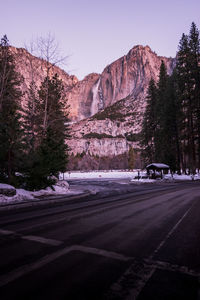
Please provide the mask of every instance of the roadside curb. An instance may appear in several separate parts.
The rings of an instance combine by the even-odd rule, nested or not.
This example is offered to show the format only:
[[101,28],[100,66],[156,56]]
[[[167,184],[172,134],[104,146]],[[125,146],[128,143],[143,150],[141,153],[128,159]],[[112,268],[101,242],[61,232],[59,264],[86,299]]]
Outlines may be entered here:
[[17,210],[21,208],[27,208],[31,207],[42,206],[50,204],[59,203],[63,203],[72,200],[80,199],[91,195],[92,194],[88,191],[86,192],[74,195],[69,196],[64,194],[62,195],[47,195],[46,197],[47,199],[42,198],[38,197],[37,199],[32,199],[25,201],[17,203],[7,204],[0,206],[0,212],[12,210]]

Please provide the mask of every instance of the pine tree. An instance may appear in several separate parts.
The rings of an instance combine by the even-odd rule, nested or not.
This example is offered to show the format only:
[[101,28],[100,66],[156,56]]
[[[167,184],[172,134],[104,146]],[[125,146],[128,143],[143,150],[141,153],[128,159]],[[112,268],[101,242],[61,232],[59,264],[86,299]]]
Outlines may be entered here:
[[19,88],[22,79],[15,69],[15,63],[13,55],[10,51],[8,39],[5,35],[1,40],[0,47],[0,180],[13,184],[15,180],[15,172],[19,170],[20,165],[20,160],[22,149],[22,133],[20,120],[21,118],[20,112],[20,108],[21,92]]
[[195,53],[197,45],[195,47],[196,42],[196,38],[195,27],[193,23],[191,30],[190,36],[183,34],[179,46],[179,50],[177,56],[177,64],[176,69],[179,94],[179,99],[181,107],[183,113],[182,126],[182,144],[183,160],[182,164],[184,169],[189,169],[189,172],[195,173],[196,165],[196,148],[195,144],[196,136],[195,138],[196,132],[195,126],[196,120],[196,108],[197,106],[195,93],[196,95],[195,78],[196,74],[195,59],[196,55]]
[[[68,128],[66,125],[68,115],[66,105],[66,100],[64,97],[62,80],[61,82],[56,74],[52,79],[46,77],[41,86],[38,92],[39,98],[36,109],[37,113],[37,138],[38,144],[34,153],[33,165],[29,173],[29,188],[42,188],[52,183],[51,179],[52,175],[58,177],[59,172],[64,172],[68,161],[67,156],[68,147],[65,141],[68,136]],[[48,85],[48,99],[46,93],[47,91],[46,86]],[[45,128],[44,125],[44,117],[45,119]]]
[[156,110],[157,102],[157,88],[155,83],[153,79],[151,79],[149,83],[149,85],[147,95],[147,102],[146,109],[144,115],[141,133],[141,140],[140,140],[142,151],[142,156],[145,163],[146,164],[153,162],[155,159],[155,147],[154,143],[155,133],[157,126]]
[[180,171],[180,162],[181,158],[180,149],[179,123],[181,117],[181,113],[179,105],[177,101],[176,86],[176,74],[175,72],[168,78],[166,88],[164,95],[163,117],[162,124],[162,133],[164,146],[162,150],[162,156],[163,162],[169,165],[171,170],[176,171],[176,170]]
[[159,77],[157,92],[157,100],[155,110],[156,110],[155,115],[156,121],[157,119],[157,124],[154,137],[155,154],[155,158],[157,162],[164,162],[165,160],[164,156],[165,142],[166,144],[165,138],[165,134],[164,130],[165,110],[166,101],[165,96],[167,85],[168,77],[166,68],[164,62],[162,61],[161,63]]
[[197,154],[195,159],[196,163],[196,167],[200,168],[200,46],[199,31],[194,22],[191,25],[189,36],[190,61],[190,68],[192,87],[191,92],[191,96],[194,108],[194,130],[195,142],[196,152]]
[[37,127],[39,126],[38,121],[38,113],[37,109],[39,108],[39,102],[38,91],[34,81],[32,81],[26,94],[27,98],[27,100],[25,104],[25,108],[23,110],[23,126],[25,134],[25,138],[27,147],[27,153],[33,154],[36,148],[37,144]]

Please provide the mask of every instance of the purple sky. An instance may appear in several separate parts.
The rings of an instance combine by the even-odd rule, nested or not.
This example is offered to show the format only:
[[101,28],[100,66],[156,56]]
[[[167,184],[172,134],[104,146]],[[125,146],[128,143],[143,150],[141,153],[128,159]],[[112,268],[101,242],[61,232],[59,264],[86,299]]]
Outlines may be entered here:
[[65,70],[71,74],[75,74],[79,79],[92,72],[102,72],[105,67],[112,62],[125,54],[135,45],[139,44],[144,45],[148,45],[159,55],[175,57],[179,41],[183,32],[188,33],[192,20],[200,27],[200,0],[170,0],[166,1],[158,0],[70,0],[2,0],[0,4],[1,17],[0,20],[0,32],[1,36],[7,34],[11,44],[17,47],[22,47],[32,39],[41,36],[45,36],[49,32],[54,34],[64,55],[70,55]]

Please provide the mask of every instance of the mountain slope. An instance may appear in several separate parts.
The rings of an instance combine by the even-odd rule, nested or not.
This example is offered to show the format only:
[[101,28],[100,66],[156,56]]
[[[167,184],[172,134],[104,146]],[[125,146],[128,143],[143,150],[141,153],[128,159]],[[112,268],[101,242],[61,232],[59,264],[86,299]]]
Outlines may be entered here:
[[[63,82],[66,95],[70,109],[70,118],[72,122],[71,129],[72,139],[67,141],[71,149],[71,153],[79,155],[85,155],[103,157],[110,157],[122,155],[128,152],[130,146],[138,149],[138,135],[141,129],[141,125],[146,104],[146,97],[148,85],[151,78],[158,80],[160,65],[163,60],[170,75],[175,65],[175,59],[158,56],[148,45],[144,47],[139,45],[134,47],[124,56],[107,66],[101,74],[92,73],[87,76],[81,81],[57,67],[53,66],[51,70],[52,74],[58,73]],[[24,76],[24,81],[22,85],[22,90],[26,91],[33,76],[38,87],[46,75],[45,61],[33,56],[24,49],[19,49],[12,47],[12,51],[16,55],[17,67],[18,71]],[[87,166],[91,165],[87,162]]]

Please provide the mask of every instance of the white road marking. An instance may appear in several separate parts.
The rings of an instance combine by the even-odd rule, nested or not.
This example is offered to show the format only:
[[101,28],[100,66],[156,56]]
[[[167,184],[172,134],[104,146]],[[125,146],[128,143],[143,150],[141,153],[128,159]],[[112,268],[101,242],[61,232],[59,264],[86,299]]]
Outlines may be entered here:
[[119,279],[118,281],[111,285],[110,289],[109,290],[105,295],[105,299],[120,299],[135,300],[140,293],[143,288],[148,280],[149,280],[155,271],[155,268],[151,265],[144,264],[143,262],[134,261],[134,262],[124,273]]
[[26,236],[21,236],[22,239],[33,241],[49,245],[56,246],[60,245],[64,242],[60,241],[57,240],[44,238],[39,236],[28,235]]
[[[78,251],[90,254],[94,254],[122,261],[135,261],[122,276],[117,283],[115,283],[112,285],[108,294],[113,296],[113,293],[122,293],[123,295],[123,299],[129,299],[134,300],[141,291],[146,283],[154,273],[156,269],[161,269],[165,270],[176,271],[186,274],[200,277],[200,274],[188,269],[187,267],[183,266],[172,265],[168,263],[159,261],[149,260],[149,259],[138,261],[132,257],[128,257],[118,253],[101,249],[93,248],[80,245],[72,245],[74,246],[69,246],[47,255],[43,257],[37,261],[20,267],[0,277],[0,287],[4,286],[18,279],[27,274],[39,269],[61,257],[73,251]],[[127,285],[128,281],[130,289],[124,289],[123,284]],[[50,241],[58,242],[59,241],[51,240]],[[126,295],[124,295],[124,291],[126,291]],[[32,236],[29,236],[30,237],[36,238]]]
[[0,287],[4,286],[9,283],[20,278],[21,277],[44,266],[62,256],[74,250],[74,248],[72,245],[71,247],[67,247],[63,249],[57,251],[42,258],[37,261],[30,264],[27,264],[16,269],[0,277]]
[[165,237],[154,251],[149,257],[149,259],[152,259],[158,252],[163,246],[170,237],[174,232],[183,220],[189,213],[193,207],[196,203],[195,201],[194,203],[184,214],[179,220],[173,227]]
[[69,253],[73,251],[81,251],[81,252],[97,254],[102,256],[120,260],[122,261],[126,261],[130,259],[130,258],[124,256],[124,255],[104,250],[76,245],[74,245],[62,249],[48,255],[33,263],[25,265],[16,269],[5,275],[0,277],[0,287],[4,286],[9,283],[20,278],[21,277],[44,266],[60,257]]
[[139,261],[136,259],[132,258],[134,262],[121,276],[118,281],[111,285],[110,289],[105,295],[105,300],[117,299],[136,300],[139,294],[140,294],[147,282],[152,276],[157,269],[160,269],[165,271],[176,272],[183,274],[189,275],[200,279],[200,273],[190,269],[188,267],[184,266],[175,265],[165,262],[146,259]]
[[8,235],[15,234],[15,232],[13,231],[6,230],[0,229],[0,234],[4,235]]
[[167,271],[176,272],[187,275],[198,277],[200,278],[200,273],[188,268],[189,267],[185,266],[175,265],[167,262],[161,261],[157,261],[148,259],[144,259],[144,262],[153,266],[157,269],[159,269]]
[[90,247],[78,245],[74,247],[77,248],[75,249],[82,252],[89,253],[99,255],[108,258],[110,258],[122,261],[128,261],[133,259],[130,257],[125,256],[125,255],[114,252],[101,249],[93,248],[94,247]]
[[57,240],[53,239],[50,239],[38,236],[32,235],[21,235],[20,233],[13,231],[6,230],[2,229],[0,229],[0,234],[5,235],[15,235],[19,238],[23,239],[37,242],[49,245],[56,246],[60,245],[64,242],[62,241]]

